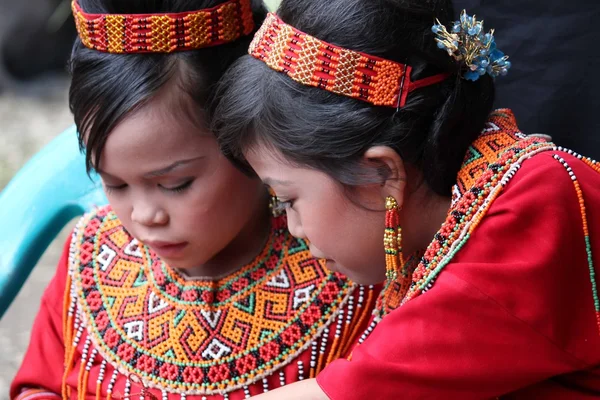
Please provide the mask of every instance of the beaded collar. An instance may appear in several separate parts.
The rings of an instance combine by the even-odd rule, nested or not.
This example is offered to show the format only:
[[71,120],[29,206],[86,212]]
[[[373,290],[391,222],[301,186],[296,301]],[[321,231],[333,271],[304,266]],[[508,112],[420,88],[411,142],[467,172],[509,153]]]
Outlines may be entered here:
[[274,217],[270,237],[262,253],[251,263],[241,268],[238,272],[218,281],[188,281],[163,262],[149,249],[128,234],[110,207],[105,207],[83,218],[74,232],[70,261],[71,275],[79,316],[86,326],[93,345],[105,360],[118,367],[122,374],[139,376],[146,386],[181,393],[204,395],[229,392],[255,382],[289,363],[324,331],[351,295],[355,286],[341,275],[327,271],[319,260],[311,257],[306,243],[291,236],[287,231],[284,217]]

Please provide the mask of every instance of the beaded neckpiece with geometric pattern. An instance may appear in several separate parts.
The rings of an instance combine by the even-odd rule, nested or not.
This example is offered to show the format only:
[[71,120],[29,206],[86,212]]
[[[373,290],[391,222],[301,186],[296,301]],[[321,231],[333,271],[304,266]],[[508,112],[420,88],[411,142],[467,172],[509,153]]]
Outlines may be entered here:
[[168,53],[178,51],[186,51],[230,43],[245,35],[249,35],[254,30],[254,23],[250,0],[230,0],[212,8],[195,11],[178,13],[142,14],[91,14],[83,11],[77,0],[72,0],[72,9],[78,33],[82,43],[88,48],[103,52],[114,53]]
[[411,66],[333,45],[302,32],[282,21],[277,15],[270,13],[257,33],[249,49],[249,54],[267,64],[270,68],[286,74],[295,81],[307,86],[317,87],[341,95],[365,101],[374,105],[400,108],[405,105],[408,94],[420,88],[438,83],[446,79],[450,74],[440,74],[414,81],[411,80]]
[[[82,330],[87,329],[82,365],[91,351],[118,370],[118,375],[138,379],[147,388],[156,392],[203,396],[228,393],[260,382],[276,372],[285,378],[282,370],[306,350],[314,354],[306,370],[306,377],[314,377],[328,363],[346,353],[360,334],[359,329],[368,322],[377,294],[360,286],[356,302],[353,293],[356,286],[341,275],[325,269],[322,262],[311,255],[305,241],[292,237],[287,230],[285,216],[273,216],[270,236],[262,252],[250,263],[220,280],[189,280],[167,265],[149,248],[130,236],[109,206],[83,217],[74,232],[70,257],[71,297],[67,322],[65,326],[67,349],[74,349],[80,339]],[[336,325],[335,337],[330,340],[329,324]],[[86,375],[83,371],[80,386],[86,386]],[[72,355],[67,354],[66,365],[72,365]],[[317,340],[322,350],[317,354]],[[349,312],[343,314],[347,303]]]

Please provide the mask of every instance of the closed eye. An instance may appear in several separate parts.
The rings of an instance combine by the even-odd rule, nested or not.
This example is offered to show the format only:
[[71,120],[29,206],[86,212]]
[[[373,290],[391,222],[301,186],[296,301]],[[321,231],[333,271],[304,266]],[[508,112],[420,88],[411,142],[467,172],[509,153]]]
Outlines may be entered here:
[[104,188],[107,194],[117,191],[125,189],[128,185],[127,184],[115,185],[109,185],[105,183],[104,184]]
[[194,180],[192,179],[178,186],[172,187],[168,187],[160,185],[158,186],[163,190],[169,192],[175,193],[179,193],[183,192],[191,186]]

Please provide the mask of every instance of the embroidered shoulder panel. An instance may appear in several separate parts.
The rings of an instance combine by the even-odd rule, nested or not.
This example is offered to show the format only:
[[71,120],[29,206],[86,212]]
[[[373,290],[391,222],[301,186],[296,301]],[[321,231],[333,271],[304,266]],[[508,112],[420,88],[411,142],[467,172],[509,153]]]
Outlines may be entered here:
[[453,190],[453,199],[452,206],[443,225],[427,248],[424,255],[412,274],[412,284],[405,296],[401,295],[401,282],[387,282],[385,289],[382,293],[377,307],[379,316],[382,317],[398,307],[430,289],[438,275],[460,249],[465,245],[484,217],[492,204],[519,169],[522,162],[538,153],[556,148],[553,144],[540,137],[529,137],[521,133],[517,126],[514,116],[509,109],[501,109],[493,113],[481,135],[469,148],[462,167],[458,174],[457,183]]
[[320,261],[312,257],[305,242],[294,238],[288,233],[284,217],[274,218],[271,235],[262,253],[250,264],[219,281],[186,280],[176,271],[164,263],[148,248],[129,235],[110,208],[106,207],[84,217],[75,232],[70,264],[79,310],[94,344],[105,359],[118,366],[122,373],[138,376],[150,387],[193,394],[225,393],[255,382],[290,362],[313,342],[335,317],[354,289],[354,285],[342,276],[328,271]]

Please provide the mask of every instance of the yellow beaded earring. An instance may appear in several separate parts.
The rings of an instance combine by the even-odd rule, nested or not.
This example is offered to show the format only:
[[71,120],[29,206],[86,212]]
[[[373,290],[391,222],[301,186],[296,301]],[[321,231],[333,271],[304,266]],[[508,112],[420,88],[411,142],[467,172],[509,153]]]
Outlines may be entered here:
[[400,306],[401,302],[409,287],[412,279],[410,273],[406,269],[406,263],[403,256],[402,241],[402,231],[400,225],[400,219],[399,212],[401,209],[394,197],[388,196],[386,199],[386,211],[384,241],[384,246],[386,257],[386,282],[382,291],[381,301],[378,306],[381,311],[381,317]]
[[386,277],[388,282],[395,281],[398,277],[398,273],[404,270],[404,260],[402,250],[402,231],[400,226],[399,209],[398,203],[394,197],[388,196],[386,199],[386,212],[385,223],[384,246],[386,257]]

